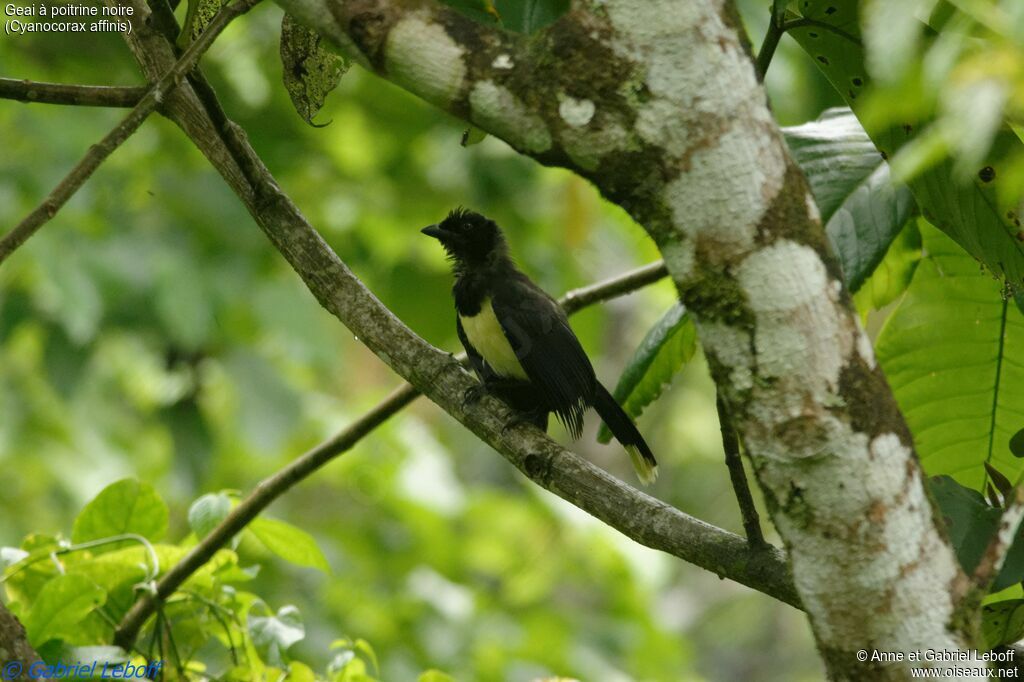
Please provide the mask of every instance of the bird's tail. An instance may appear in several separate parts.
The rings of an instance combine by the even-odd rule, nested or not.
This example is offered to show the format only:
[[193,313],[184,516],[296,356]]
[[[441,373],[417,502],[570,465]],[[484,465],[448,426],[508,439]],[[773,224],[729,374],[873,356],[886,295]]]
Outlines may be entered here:
[[595,398],[594,407],[613,435],[624,447],[630,456],[634,467],[639,478],[644,485],[649,484],[656,480],[658,472],[656,459],[631,419],[604,386],[598,382]]

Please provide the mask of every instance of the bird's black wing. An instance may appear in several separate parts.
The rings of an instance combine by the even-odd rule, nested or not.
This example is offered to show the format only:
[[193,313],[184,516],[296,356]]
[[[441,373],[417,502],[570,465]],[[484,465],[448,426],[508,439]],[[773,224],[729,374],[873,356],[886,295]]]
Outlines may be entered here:
[[509,277],[493,287],[491,300],[494,312],[521,365],[547,408],[553,411],[574,438],[580,437],[585,409],[593,404],[596,382],[594,370],[559,304],[521,274],[517,277]]

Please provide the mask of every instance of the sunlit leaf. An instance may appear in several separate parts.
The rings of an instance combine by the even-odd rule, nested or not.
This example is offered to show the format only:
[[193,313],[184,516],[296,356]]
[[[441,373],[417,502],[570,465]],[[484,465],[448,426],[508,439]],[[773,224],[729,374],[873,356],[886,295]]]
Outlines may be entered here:
[[318,569],[329,574],[331,568],[312,535],[286,522],[274,519],[258,518],[249,525],[249,530],[269,551],[294,564]]
[[[682,305],[677,303],[673,305],[649,331],[627,364],[613,393],[615,398],[631,417],[639,416],[647,406],[657,399],[678,370],[692,357],[696,347],[696,330],[692,320]],[[597,438],[601,442],[609,442],[612,433],[603,424]]]
[[859,311],[864,314],[871,310],[879,310],[897,300],[909,286],[917,266],[922,256],[921,238],[917,219],[911,219],[903,228],[891,244],[885,256],[853,297]]
[[[1015,238],[1019,230],[1014,223],[1019,193],[1005,186],[1012,178],[1007,161],[1022,149],[1021,141],[1008,129],[999,133],[984,164],[972,172],[970,180],[964,181],[962,173],[955,172],[953,160],[947,158],[927,166],[908,183],[924,216],[997,275],[1016,287],[1024,286],[1024,243]],[[814,24],[800,24],[789,32],[806,51],[862,121],[865,89],[869,85],[858,18],[858,2],[854,0],[808,0],[798,4],[801,16],[813,20]],[[899,125],[884,124],[875,129],[866,124],[871,139],[886,156],[893,158],[902,147],[930,129],[927,121],[919,121],[920,112],[909,112]],[[911,94],[905,100],[911,103],[920,97]]]
[[1021,425],[1020,409],[1024,399],[1024,318],[1004,296],[999,283],[978,268],[978,264],[938,230],[926,225],[922,229],[925,256],[920,262],[907,293],[880,333],[876,345],[877,356],[914,436],[923,467],[930,475],[949,474],[968,487],[981,490],[987,477],[983,465],[986,460],[1014,481],[1024,469],[1024,462],[1012,456],[1007,445]]
[[72,533],[72,542],[79,543],[128,533],[140,535],[152,541],[158,540],[166,533],[168,522],[168,508],[157,492],[150,484],[133,479],[123,479],[106,487],[90,502],[83,509],[75,520]]
[[1016,642],[1024,637],[1024,599],[1015,599],[996,602],[985,605],[982,609],[982,634],[984,641],[984,650],[990,650],[1002,644],[1008,644]]
[[70,574],[56,576],[45,584],[33,602],[24,623],[29,640],[37,648],[49,640],[60,638],[73,631],[76,625],[105,601],[105,592],[83,576]]

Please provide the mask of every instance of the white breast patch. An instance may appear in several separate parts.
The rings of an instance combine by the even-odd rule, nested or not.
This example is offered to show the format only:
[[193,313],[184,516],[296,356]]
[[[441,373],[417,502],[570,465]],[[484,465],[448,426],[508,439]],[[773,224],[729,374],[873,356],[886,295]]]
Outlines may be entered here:
[[480,312],[472,317],[460,316],[460,320],[467,337],[471,344],[493,370],[500,376],[529,380],[494,313],[490,298],[485,298],[482,303]]

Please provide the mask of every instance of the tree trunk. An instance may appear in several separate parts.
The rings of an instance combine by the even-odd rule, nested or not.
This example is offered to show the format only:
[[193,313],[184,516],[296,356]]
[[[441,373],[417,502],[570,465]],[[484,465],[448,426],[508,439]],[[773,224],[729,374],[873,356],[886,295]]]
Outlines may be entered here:
[[434,2],[405,0],[277,0],[289,13],[315,28],[347,56],[444,109],[462,117],[545,164],[564,166],[587,178],[645,227],[662,252],[681,299],[694,315],[713,374],[753,463],[772,517],[788,548],[796,586],[833,679],[907,679],[907,664],[882,665],[856,660],[858,650],[910,651],[969,648],[973,639],[972,620],[960,614],[968,583],[934,515],[908,431],[857,318],[824,235],[816,205],[771,116],[732,9],[711,0],[579,0],[557,23],[527,38],[478,24]]

